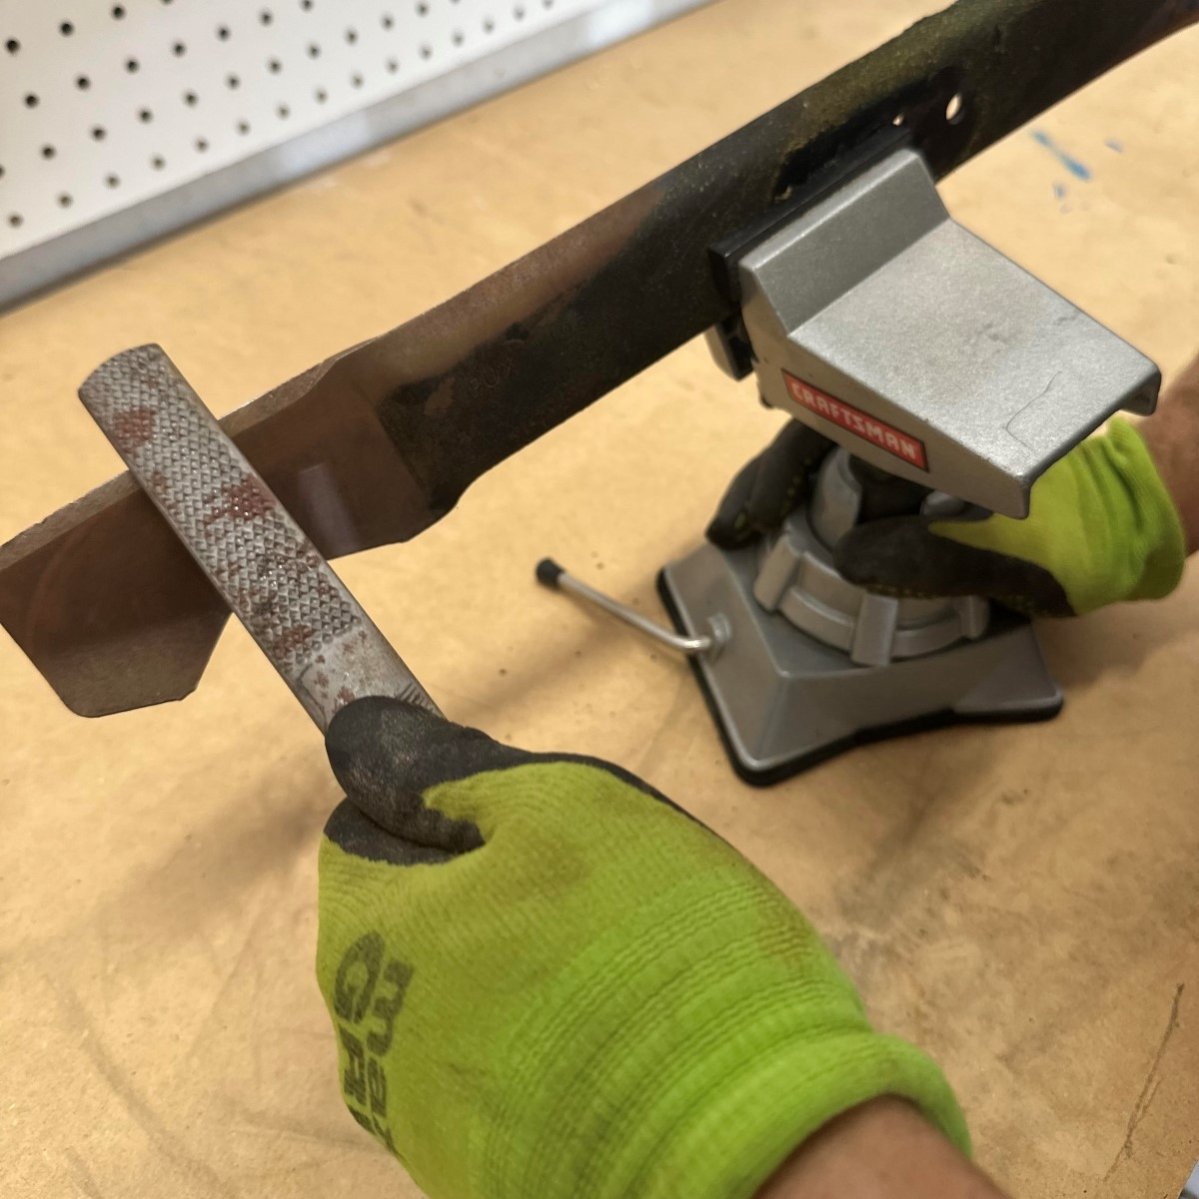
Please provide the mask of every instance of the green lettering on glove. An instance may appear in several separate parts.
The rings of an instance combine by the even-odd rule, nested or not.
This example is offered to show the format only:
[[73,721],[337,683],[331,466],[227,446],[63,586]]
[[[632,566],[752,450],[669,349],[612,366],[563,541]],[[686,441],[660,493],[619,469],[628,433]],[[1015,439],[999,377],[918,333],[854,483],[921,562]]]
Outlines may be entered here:
[[336,1028],[344,1096],[355,1118],[395,1152],[432,1199],[734,1199],[751,1196],[797,1145],[837,1114],[883,1094],[907,1097],[963,1149],[968,1139],[960,1111],[939,1070],[917,1049],[871,1030],[856,993],[809,925],[777,889],[720,839],[630,775],[598,761],[520,752],[396,701],[365,700],[340,712],[329,732],[330,759],[349,797],[330,819],[320,857],[319,981]]

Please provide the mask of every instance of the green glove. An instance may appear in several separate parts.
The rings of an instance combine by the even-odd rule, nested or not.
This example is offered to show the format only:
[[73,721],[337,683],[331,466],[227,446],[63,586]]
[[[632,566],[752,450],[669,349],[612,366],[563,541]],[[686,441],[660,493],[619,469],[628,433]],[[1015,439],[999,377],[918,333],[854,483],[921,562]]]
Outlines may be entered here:
[[1083,614],[1114,602],[1164,597],[1179,584],[1186,556],[1185,538],[1178,512],[1139,433],[1128,422],[1113,419],[1106,433],[1089,438],[1048,469],[1033,486],[1029,516],[1021,521],[996,514],[980,519],[937,520],[919,517],[896,518],[857,526],[835,548],[836,565],[848,579],[873,589],[912,595],[982,594],[1029,614],[1062,616]]
[[[1089,438],[1048,469],[1032,488],[1030,515],[1022,521],[995,514],[953,519],[898,515],[861,523],[834,546],[834,563],[847,578],[874,591],[916,597],[979,594],[1031,615],[1079,615],[1117,601],[1164,597],[1179,583],[1187,553],[1180,516],[1139,433],[1127,422],[1116,419],[1106,433]],[[812,434],[785,431],[771,447],[747,466],[730,487],[707,535],[718,544],[731,549],[776,526],[805,495],[807,482],[822,456]]]
[[914,1047],[871,1031],[854,990],[808,924],[776,889],[724,842],[631,775],[594,759],[522,752],[396,701],[363,700],[339,712],[328,733],[329,756],[348,798],[331,816],[321,850],[318,978],[336,1028],[344,1095],[354,1117],[394,1151],[431,1199],[734,1199],[751,1196],[798,1144],[834,1116],[880,1095],[906,1096],[963,1149],[968,1137],[957,1105],[939,1070]]

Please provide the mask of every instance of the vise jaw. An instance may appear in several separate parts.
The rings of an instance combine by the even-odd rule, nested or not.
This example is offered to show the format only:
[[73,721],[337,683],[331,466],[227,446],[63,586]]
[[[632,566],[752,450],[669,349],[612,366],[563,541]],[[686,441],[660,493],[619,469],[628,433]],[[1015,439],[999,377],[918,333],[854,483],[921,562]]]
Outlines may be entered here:
[[1148,358],[951,218],[919,153],[901,145],[875,161],[727,263],[740,306],[738,321],[714,331],[716,360],[736,378],[755,371],[763,401],[808,424],[877,468],[1015,518],[1027,515],[1031,485],[1044,470],[1117,410],[1153,411],[1161,375]]

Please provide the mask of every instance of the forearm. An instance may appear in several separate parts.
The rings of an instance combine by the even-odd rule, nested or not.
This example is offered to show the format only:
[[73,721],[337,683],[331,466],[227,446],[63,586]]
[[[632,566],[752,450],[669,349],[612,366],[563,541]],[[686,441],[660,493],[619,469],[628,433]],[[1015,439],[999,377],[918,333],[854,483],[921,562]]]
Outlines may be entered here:
[[914,1107],[901,1099],[883,1098],[854,1109],[831,1123],[799,1148],[758,1194],[757,1199],[907,1199],[1005,1199],[1002,1193],[931,1125]]
[[1199,356],[1197,356],[1179,377],[1162,394],[1157,411],[1139,425],[1139,429],[1179,512],[1186,536],[1188,553],[1199,551]]

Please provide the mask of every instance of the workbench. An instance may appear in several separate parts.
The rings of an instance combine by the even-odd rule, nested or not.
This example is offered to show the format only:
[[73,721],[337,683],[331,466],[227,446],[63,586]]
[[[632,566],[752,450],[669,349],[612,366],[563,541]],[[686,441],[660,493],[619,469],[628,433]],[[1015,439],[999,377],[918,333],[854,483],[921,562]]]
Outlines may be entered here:
[[[533,565],[544,554],[651,613],[657,568],[695,544],[728,479],[780,424],[692,343],[481,480],[450,516],[415,541],[343,561],[340,572],[450,716],[518,745],[604,755],[639,773],[714,827],[771,876],[822,930],[861,989],[876,1024],[920,1043],[945,1067],[969,1116],[980,1162],[1017,1196],[1175,1196],[1199,1155],[1199,570],[1168,600],[1040,626],[1049,661],[1069,696],[1061,718],[1042,725],[955,728],[861,748],[768,791],[735,780],[686,663],[534,584]],[[185,702],[89,722],[69,714],[9,639],[0,634],[0,903],[0,1173],[9,1196],[416,1196],[412,1183],[348,1117],[338,1095],[334,1043],[313,975],[317,838],[339,795],[314,728],[242,630],[229,628],[197,692]],[[637,39],[154,247],[0,317],[0,537],[8,537],[117,471],[117,459],[74,397],[77,384],[106,356],[141,341],[160,341],[213,409],[222,414],[320,358],[429,308],[780,101],[935,7],[926,0],[724,0]],[[1155,358],[1169,376],[1199,345],[1199,30],[1146,53],[1036,122],[949,178],[943,191],[955,215]]]

